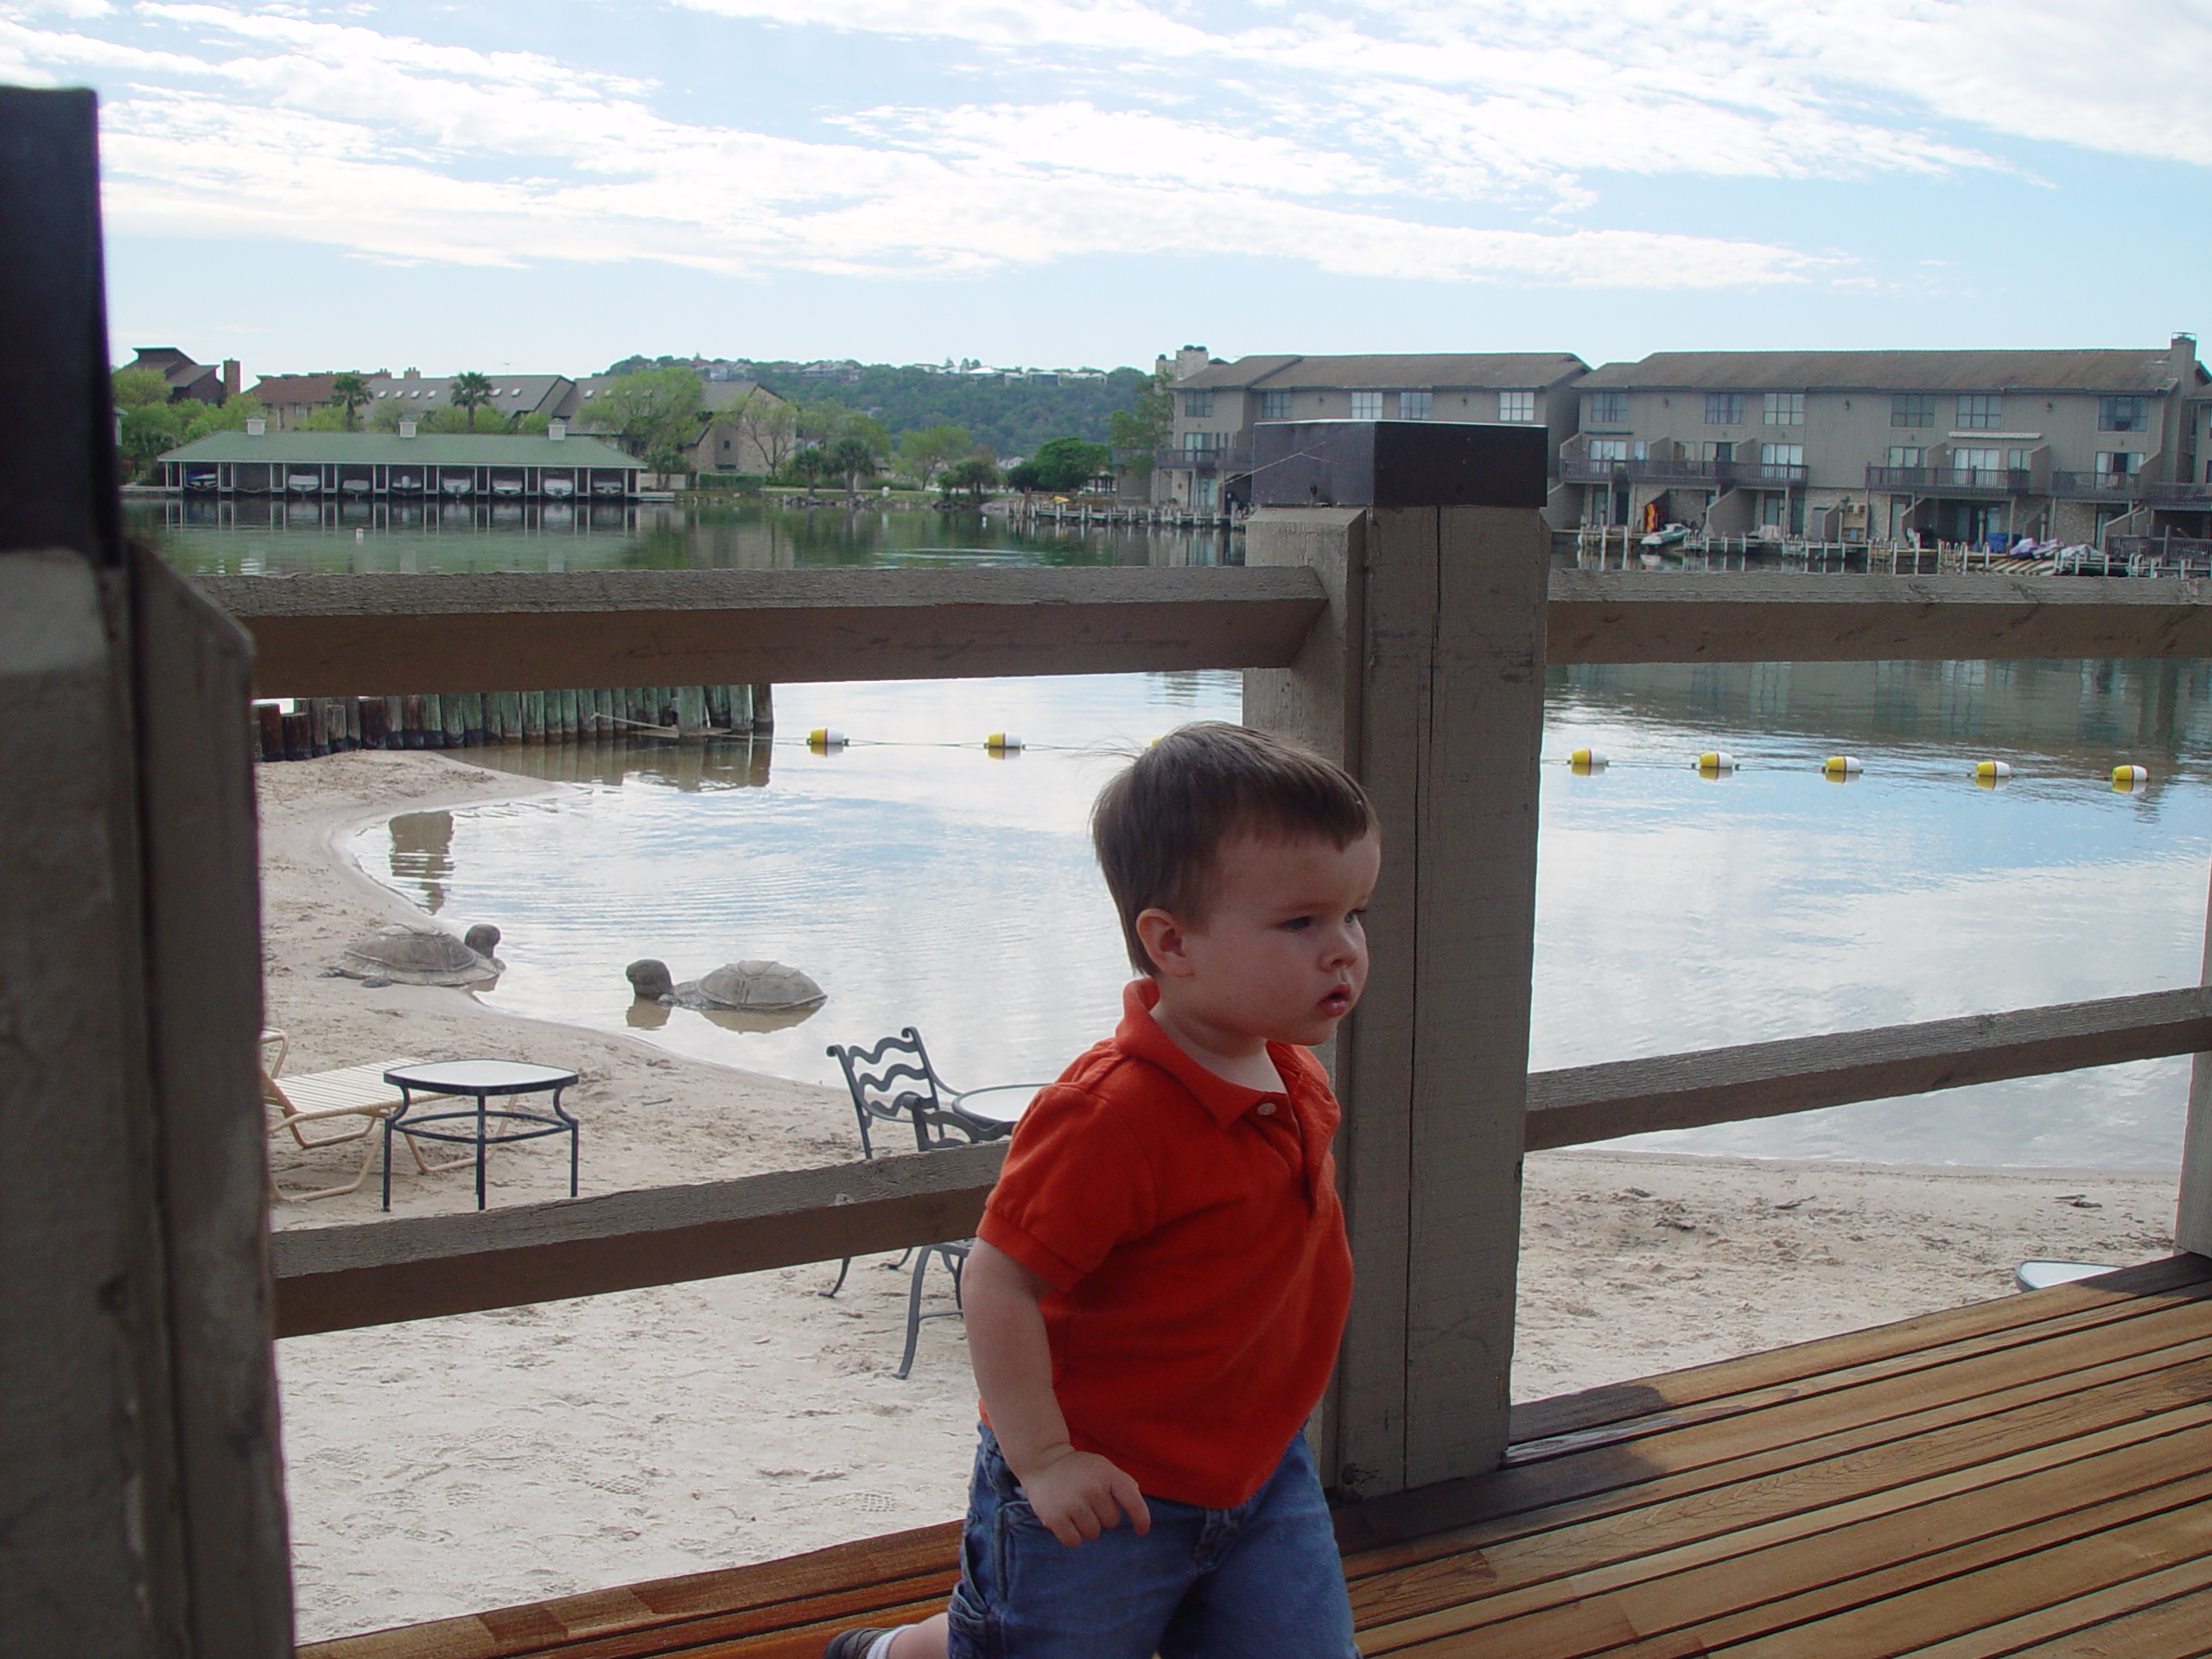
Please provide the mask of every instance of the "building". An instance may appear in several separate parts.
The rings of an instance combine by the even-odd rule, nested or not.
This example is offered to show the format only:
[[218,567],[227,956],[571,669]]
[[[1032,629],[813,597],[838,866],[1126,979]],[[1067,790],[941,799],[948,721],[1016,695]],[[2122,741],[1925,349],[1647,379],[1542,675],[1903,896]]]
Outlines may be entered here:
[[365,500],[632,499],[640,490],[639,461],[594,439],[569,436],[559,423],[545,436],[498,435],[415,435],[409,428],[396,435],[373,432],[269,432],[256,420],[244,431],[216,434],[168,452],[159,459],[161,485],[184,492]]
[[[787,401],[750,379],[703,380],[698,412],[702,424],[697,435],[684,447],[685,466],[693,471],[767,474],[775,472],[790,454],[792,423],[779,413],[789,408]],[[613,439],[619,424],[606,416],[601,401],[619,376],[587,376],[571,382],[556,412],[569,423],[570,431]]]
[[237,359],[225,359],[219,369],[194,362],[180,349],[173,346],[137,347],[133,359],[124,370],[149,370],[162,376],[169,389],[169,402],[195,401],[218,405],[239,391],[240,365]]
[[[568,377],[554,374],[486,374],[493,390],[489,401],[480,406],[481,418],[507,422],[535,414],[552,417],[561,414],[575,382]],[[410,367],[398,378],[382,372],[367,378],[372,402],[362,410],[365,419],[378,408],[397,406],[404,416],[442,406],[451,406],[450,390],[454,377],[423,377]]]
[[257,380],[251,393],[263,409],[264,418],[274,423],[281,431],[300,428],[310,416],[330,406],[335,395],[336,372],[316,374],[264,376]]
[[2203,534],[2212,488],[2198,460],[2207,378],[2191,337],[2178,335],[2164,350],[1668,353],[1602,367],[1580,382],[1580,430],[1561,449],[1560,476],[1580,497],[1575,520],[1595,524],[1681,523],[1715,535],[1773,534],[1835,541],[1911,537],[1971,543],[2005,534],[2094,543],[2107,532]]
[[[1400,419],[1535,425],[1546,428],[1554,456],[1575,432],[1578,406],[1573,386],[1589,366],[1573,353],[1523,353],[1247,357],[1229,364],[1209,359],[1202,347],[1185,346],[1173,362],[1174,410],[1169,446],[1154,455],[1153,500],[1203,512],[1249,499],[1251,431],[1257,421]],[[1554,505],[1561,514],[1580,504],[1562,499],[1554,480]],[[1547,516],[1560,525],[1573,522],[1548,506]]]

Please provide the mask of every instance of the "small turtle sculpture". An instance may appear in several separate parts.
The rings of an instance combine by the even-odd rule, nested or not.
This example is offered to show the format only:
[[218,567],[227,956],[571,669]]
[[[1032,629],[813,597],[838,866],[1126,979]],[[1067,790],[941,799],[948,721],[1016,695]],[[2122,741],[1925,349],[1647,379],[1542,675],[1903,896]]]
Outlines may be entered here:
[[702,1012],[726,1011],[749,1014],[773,1014],[816,1008],[826,1000],[826,993],[814,979],[798,969],[774,961],[748,960],[723,964],[696,981],[674,984],[665,963],[648,957],[631,963],[624,971],[638,997]]
[[334,972],[367,982],[467,987],[496,980],[505,966],[491,954],[499,940],[499,930],[485,924],[471,929],[465,941],[442,930],[393,924],[355,941],[343,950]]

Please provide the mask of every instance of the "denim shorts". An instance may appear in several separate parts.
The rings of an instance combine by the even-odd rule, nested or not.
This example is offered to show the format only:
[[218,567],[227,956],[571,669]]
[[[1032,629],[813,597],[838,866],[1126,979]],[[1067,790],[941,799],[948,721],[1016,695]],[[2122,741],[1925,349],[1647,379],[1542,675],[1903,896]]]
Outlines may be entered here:
[[1127,1521],[1074,1548],[1064,1546],[1038,1521],[987,1427],[982,1428],[963,1541],[963,1572],[948,1611],[950,1659],[1357,1659],[1345,1583],[1327,1509],[1304,1437],[1294,1438],[1269,1480],[1247,1503],[1230,1510],[1210,1510],[1147,1496],[1151,1529],[1140,1538]]

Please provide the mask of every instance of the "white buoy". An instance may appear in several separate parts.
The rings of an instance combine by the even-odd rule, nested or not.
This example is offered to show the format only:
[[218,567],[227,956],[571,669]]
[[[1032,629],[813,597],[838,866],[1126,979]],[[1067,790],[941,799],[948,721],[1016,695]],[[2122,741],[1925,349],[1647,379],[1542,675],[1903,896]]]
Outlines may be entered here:
[[2010,779],[2013,770],[2008,763],[1994,760],[1984,760],[1975,763],[1972,774],[1977,781],[1992,783]]
[[1019,752],[1024,747],[1023,740],[1017,734],[1003,732],[988,734],[984,742],[986,748],[995,753]]
[[846,735],[840,729],[824,727],[812,729],[808,734],[809,747],[824,751],[840,749],[846,746],[847,741]]
[[2135,784],[2147,783],[2149,777],[2148,770],[2141,766],[2133,765],[2122,765],[2114,767],[2111,775],[2113,785],[2119,788]]
[[1570,767],[1578,773],[1584,773],[1604,769],[1608,764],[1608,758],[1604,753],[1590,747],[1580,747],[1570,752],[1569,760]]
[[1698,772],[1710,773],[1723,773],[1731,772],[1737,769],[1737,760],[1732,753],[1723,751],[1713,751],[1699,754],[1694,764]]
[[1824,775],[1835,779],[1844,779],[1861,774],[1864,766],[1859,758],[1846,754],[1832,755],[1825,760],[1822,769]]
[[358,543],[365,542],[365,530],[357,527],[354,532],[354,540]]

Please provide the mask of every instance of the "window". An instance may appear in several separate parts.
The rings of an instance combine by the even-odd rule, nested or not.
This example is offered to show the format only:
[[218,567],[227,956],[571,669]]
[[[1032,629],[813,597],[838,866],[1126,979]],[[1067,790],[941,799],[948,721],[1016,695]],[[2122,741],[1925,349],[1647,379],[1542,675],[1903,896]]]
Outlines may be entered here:
[[1398,396],[1399,418],[1405,420],[1427,420],[1431,418],[1433,405],[1433,391],[1426,390],[1400,391]]
[[1619,391],[1606,391],[1588,393],[1587,418],[1592,423],[1606,424],[1624,423],[1628,419],[1626,392]]
[[1925,465],[1926,453],[1923,447],[1892,445],[1888,448],[1887,466],[1895,468],[1917,468]]
[[2101,474],[2121,477],[2133,476],[2139,471],[2143,457],[2140,453],[2120,451],[2117,452],[2100,452],[2097,456],[2096,471]]
[[2099,429],[2103,431],[2126,432],[2146,430],[2148,424],[2149,401],[2147,397],[2136,396],[2106,396],[2100,398]]
[[1760,464],[1764,467],[1801,467],[1804,465],[1804,446],[1801,443],[1763,442],[1760,446]]
[[1222,445],[1223,434],[1209,431],[1186,431],[1182,435],[1182,448],[1186,454],[1196,455],[1210,454]]
[[1764,423],[1774,426],[1802,426],[1804,423],[1804,394],[1801,392],[1768,392],[1764,397]]
[[2001,459],[2000,451],[1994,448],[1957,448],[1951,450],[1951,464],[1955,469],[1963,471],[1993,472],[2000,469]]
[[1629,457],[1628,440],[1622,438],[1592,438],[1588,441],[1587,448],[1590,460],[1594,462],[1625,461]]
[[1351,418],[1354,420],[1379,421],[1382,417],[1382,394],[1378,391],[1355,391],[1351,394]]
[[1258,419],[1272,421],[1287,420],[1292,417],[1292,393],[1287,391],[1262,391],[1259,395]]
[[1891,401],[1891,425],[1894,428],[1929,428],[1936,425],[1936,396],[1929,393],[1893,394]]
[[1211,390],[1194,390],[1183,392],[1183,413],[1186,418],[1210,418],[1213,412],[1213,393]]
[[1742,393],[1707,393],[1705,398],[1705,423],[1710,425],[1737,425],[1744,423],[1745,397]]
[[2006,467],[2012,471],[2028,471],[2031,465],[2031,449],[2025,448],[2012,448],[2006,450]]
[[1531,423],[1536,419],[1535,406],[1535,393],[1532,391],[1508,391],[1498,393],[1498,418],[1501,422]]
[[1733,461],[1735,445],[1728,442],[1701,442],[1695,445],[1696,459],[1709,462],[1721,462]]
[[1956,423],[1958,429],[1970,430],[1995,430],[2002,427],[2002,396],[1989,394],[1961,394],[1957,397]]

